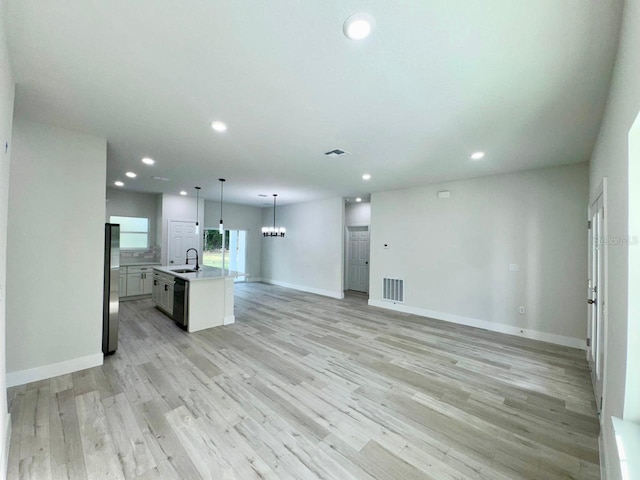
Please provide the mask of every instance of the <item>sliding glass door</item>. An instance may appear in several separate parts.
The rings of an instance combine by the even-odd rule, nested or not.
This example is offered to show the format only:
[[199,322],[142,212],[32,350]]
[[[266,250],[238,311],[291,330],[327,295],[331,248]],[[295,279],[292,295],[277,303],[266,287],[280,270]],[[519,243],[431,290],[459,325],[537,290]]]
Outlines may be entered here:
[[[227,269],[239,272],[246,272],[246,247],[247,231],[243,230],[226,230],[221,235],[217,229],[204,229],[203,265]],[[235,282],[246,281],[246,277],[238,277]]]

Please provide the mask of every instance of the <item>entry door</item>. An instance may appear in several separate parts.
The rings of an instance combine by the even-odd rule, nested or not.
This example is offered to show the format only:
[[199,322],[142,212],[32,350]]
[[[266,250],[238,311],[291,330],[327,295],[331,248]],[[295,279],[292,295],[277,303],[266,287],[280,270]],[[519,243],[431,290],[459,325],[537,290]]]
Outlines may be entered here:
[[[199,248],[198,237],[195,232],[195,222],[191,222],[170,220],[169,225],[168,252],[168,260],[169,264],[184,265],[186,257],[186,251],[190,248]],[[190,251],[190,258],[194,258],[190,263],[195,264],[195,257],[194,253]],[[200,251],[198,252],[202,264],[202,256]]]
[[348,235],[349,239],[348,252],[348,289],[368,293],[369,287],[369,227],[348,227]]
[[590,218],[589,241],[590,245],[589,258],[589,296],[587,301],[589,305],[588,340],[587,354],[599,412],[602,408],[605,337],[605,307],[604,303],[605,295],[604,270],[605,254],[606,245],[605,240],[605,212],[602,194],[590,207]]

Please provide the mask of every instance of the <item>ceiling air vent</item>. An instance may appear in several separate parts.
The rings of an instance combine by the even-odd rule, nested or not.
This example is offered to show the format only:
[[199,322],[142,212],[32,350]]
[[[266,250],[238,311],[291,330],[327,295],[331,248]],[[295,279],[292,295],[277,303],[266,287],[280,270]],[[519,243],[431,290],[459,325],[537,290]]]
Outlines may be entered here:
[[334,149],[334,150],[326,152],[325,153],[326,156],[333,157],[337,157],[342,156],[347,154],[348,152],[345,151],[340,149]]

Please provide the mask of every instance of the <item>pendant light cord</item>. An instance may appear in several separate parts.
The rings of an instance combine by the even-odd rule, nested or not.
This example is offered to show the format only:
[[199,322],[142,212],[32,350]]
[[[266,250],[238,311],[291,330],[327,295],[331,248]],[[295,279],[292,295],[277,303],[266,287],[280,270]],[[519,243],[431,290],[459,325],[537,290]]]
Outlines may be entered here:
[[275,232],[276,220],[276,200],[277,194],[275,194],[273,195],[274,199],[274,206],[273,219],[274,217],[273,224],[274,230]]

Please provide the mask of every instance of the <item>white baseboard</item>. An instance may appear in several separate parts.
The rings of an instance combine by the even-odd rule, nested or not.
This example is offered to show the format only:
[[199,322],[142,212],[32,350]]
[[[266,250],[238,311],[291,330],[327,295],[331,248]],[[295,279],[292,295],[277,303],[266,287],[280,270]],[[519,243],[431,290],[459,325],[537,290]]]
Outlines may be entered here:
[[223,325],[230,325],[235,323],[235,315],[228,315],[230,316],[225,316],[223,319]]
[[7,373],[6,378],[7,387],[21,385],[77,371],[102,365],[105,357],[100,353],[91,355],[77,358],[57,363],[14,372]]
[[373,299],[369,299],[368,304],[371,306],[383,308],[449,322],[517,336],[584,350],[586,349],[586,343],[584,339],[577,338],[559,335],[508,325],[467,317],[420,308]]
[[3,445],[4,451],[1,452],[2,456],[2,463],[0,466],[0,478],[7,478],[8,464],[8,460],[10,447],[10,443],[12,431],[11,414],[9,413],[5,418],[6,425],[5,426],[5,440]]
[[337,292],[326,290],[300,285],[293,284],[279,281],[271,279],[263,278],[261,282],[265,283],[292,289],[315,294],[329,297],[339,299],[344,299],[344,292],[341,291]]

